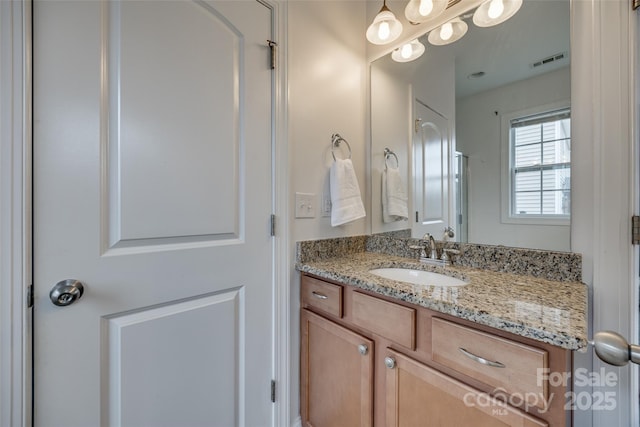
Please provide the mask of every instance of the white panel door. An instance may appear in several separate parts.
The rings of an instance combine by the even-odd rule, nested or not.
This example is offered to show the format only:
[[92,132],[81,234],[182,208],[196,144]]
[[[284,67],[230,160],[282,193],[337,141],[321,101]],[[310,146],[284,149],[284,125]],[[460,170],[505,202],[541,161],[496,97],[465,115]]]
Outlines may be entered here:
[[431,233],[437,241],[442,239],[446,227],[450,226],[454,229],[455,225],[450,219],[450,204],[452,200],[453,178],[451,165],[452,151],[449,134],[449,120],[417,99],[414,103],[414,125],[413,145],[414,167],[414,202],[415,214],[412,235],[417,236],[422,236],[426,233]]
[[[272,206],[272,75],[268,42],[272,35],[272,10],[257,1],[43,1],[34,2],[34,145],[34,337],[35,426],[267,426],[272,424],[270,385],[272,371],[273,253],[269,222]],[[63,279],[76,279],[84,284],[84,296],[66,307],[53,305],[48,292]]]

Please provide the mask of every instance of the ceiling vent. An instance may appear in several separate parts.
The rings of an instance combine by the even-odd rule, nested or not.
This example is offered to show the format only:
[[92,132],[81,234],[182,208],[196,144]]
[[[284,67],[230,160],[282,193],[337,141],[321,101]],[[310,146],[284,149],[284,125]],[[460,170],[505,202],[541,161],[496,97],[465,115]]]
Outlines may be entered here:
[[535,68],[546,65],[558,62],[566,58],[568,58],[568,52],[561,52],[563,53],[558,53],[553,55],[534,62],[534,63],[530,64],[531,68]]

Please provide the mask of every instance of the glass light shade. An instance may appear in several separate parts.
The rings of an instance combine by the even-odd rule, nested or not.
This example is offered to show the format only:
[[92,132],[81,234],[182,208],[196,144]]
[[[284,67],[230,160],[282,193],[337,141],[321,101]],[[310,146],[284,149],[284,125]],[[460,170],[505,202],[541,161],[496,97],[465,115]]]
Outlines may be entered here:
[[394,50],[391,55],[392,59],[397,62],[409,62],[414,60],[420,57],[425,51],[425,46],[417,39],[414,40],[401,46],[401,47]]
[[476,10],[473,16],[473,21],[476,26],[481,27],[488,27],[500,24],[510,18],[519,10],[522,5],[523,0],[489,0],[480,5]]
[[433,30],[429,33],[428,40],[432,45],[444,45],[452,43],[458,40],[464,36],[468,29],[468,25],[459,18],[454,18],[454,19]]
[[409,22],[416,24],[429,21],[437,17],[446,9],[449,0],[410,0],[405,9],[405,16]]
[[393,42],[401,35],[403,27],[401,22],[394,15],[384,4],[380,11],[376,16],[366,32],[366,39],[373,44],[380,45],[384,45]]

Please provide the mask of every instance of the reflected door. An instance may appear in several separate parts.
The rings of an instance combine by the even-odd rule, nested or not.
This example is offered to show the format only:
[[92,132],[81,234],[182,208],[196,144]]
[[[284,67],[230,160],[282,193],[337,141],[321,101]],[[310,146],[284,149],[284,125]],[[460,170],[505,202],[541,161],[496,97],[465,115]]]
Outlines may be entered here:
[[[272,366],[272,241],[268,227],[272,206],[271,161],[272,73],[270,66],[271,10],[258,1],[42,1],[34,3],[34,150],[35,426],[270,426],[272,415],[270,385]],[[61,308],[50,301],[49,291],[55,283],[70,278],[84,283],[84,295],[72,304]]]
[[445,228],[449,226],[455,228],[454,222],[450,220],[453,184],[452,180],[451,165],[452,148],[450,141],[449,120],[416,98],[414,105],[414,129],[413,144],[414,166],[414,197],[415,219],[412,231],[412,236],[422,236],[426,233],[430,233],[438,240],[442,239]]

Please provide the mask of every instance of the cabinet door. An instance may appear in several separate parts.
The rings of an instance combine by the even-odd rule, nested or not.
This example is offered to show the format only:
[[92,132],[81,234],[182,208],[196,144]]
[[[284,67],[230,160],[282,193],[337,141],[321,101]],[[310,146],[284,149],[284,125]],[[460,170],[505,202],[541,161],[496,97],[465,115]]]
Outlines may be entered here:
[[492,427],[504,426],[539,427],[548,426],[548,424],[529,415],[467,385],[398,353],[388,349],[385,360],[386,370],[386,409],[387,427],[404,427],[427,426],[444,427],[459,426]]
[[301,310],[301,412],[304,426],[323,427],[372,427],[373,401],[373,364],[374,342],[306,310]]

